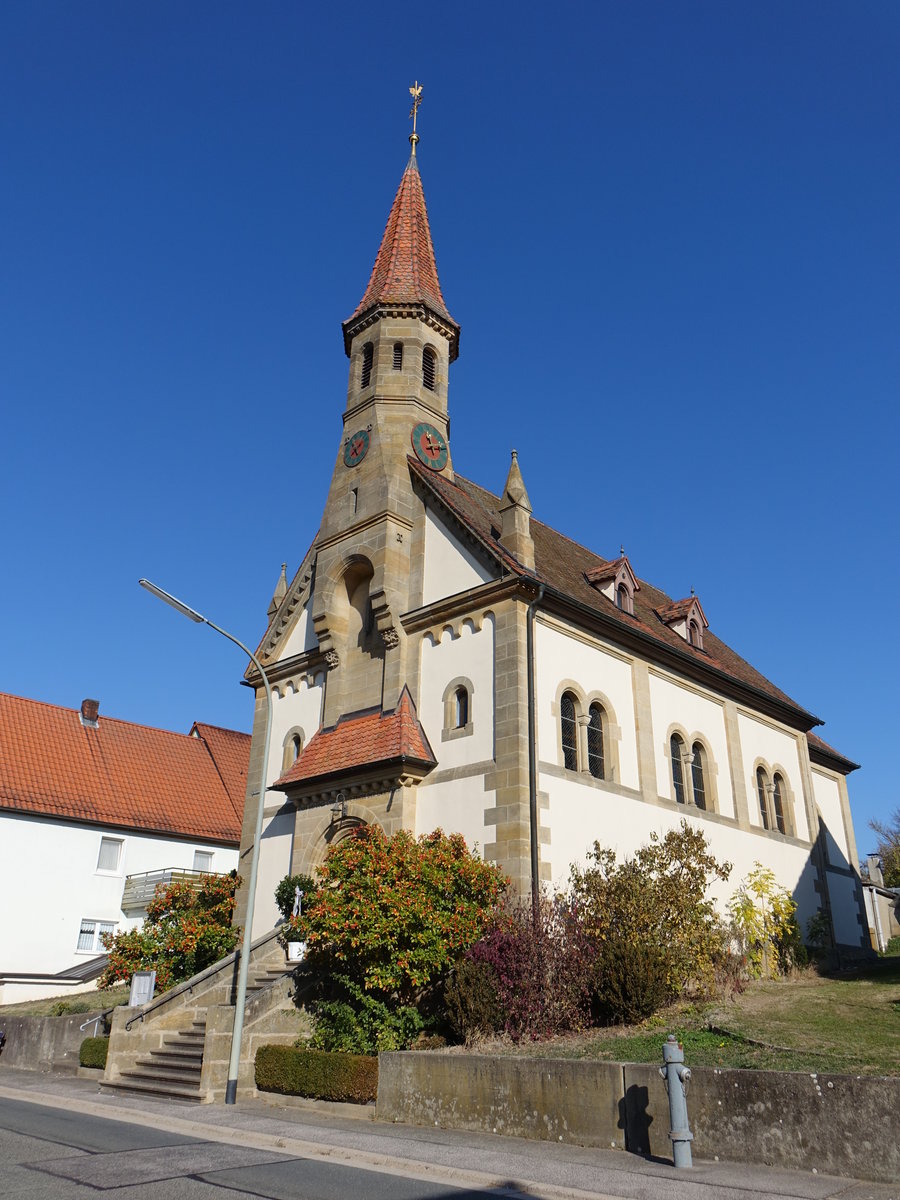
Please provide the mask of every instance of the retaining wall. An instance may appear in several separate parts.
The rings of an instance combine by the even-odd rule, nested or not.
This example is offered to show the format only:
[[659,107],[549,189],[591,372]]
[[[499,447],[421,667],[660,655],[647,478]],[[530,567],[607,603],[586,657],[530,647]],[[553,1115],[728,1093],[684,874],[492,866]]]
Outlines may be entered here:
[[[380,1054],[377,1119],[625,1149],[671,1159],[666,1088],[656,1066],[421,1052]],[[900,1098],[900,1078],[693,1068],[687,1096],[695,1158],[755,1163],[889,1182],[900,1180],[900,1140],[896,1135]]]
[[[99,1013],[80,1013],[54,1017],[10,1016],[0,1017],[0,1027],[6,1036],[6,1043],[0,1054],[0,1072],[5,1067],[32,1070],[46,1073],[52,1070],[77,1070],[80,1045],[84,1038],[94,1034],[94,1025],[89,1025],[83,1032],[79,1027],[99,1014]],[[97,1028],[99,1033],[103,1032],[105,1023],[101,1020]]]

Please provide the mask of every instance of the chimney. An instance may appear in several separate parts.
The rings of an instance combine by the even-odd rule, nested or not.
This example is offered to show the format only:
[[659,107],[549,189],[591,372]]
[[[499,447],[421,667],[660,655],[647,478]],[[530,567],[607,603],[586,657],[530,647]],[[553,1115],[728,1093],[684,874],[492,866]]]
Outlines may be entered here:
[[82,725],[86,728],[91,728],[96,729],[99,725],[99,701],[95,699],[86,699],[82,701],[80,712],[80,718]]

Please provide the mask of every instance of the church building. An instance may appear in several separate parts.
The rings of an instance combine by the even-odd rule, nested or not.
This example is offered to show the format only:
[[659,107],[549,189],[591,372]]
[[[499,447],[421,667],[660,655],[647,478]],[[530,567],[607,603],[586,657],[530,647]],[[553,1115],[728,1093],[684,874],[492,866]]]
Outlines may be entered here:
[[[820,909],[828,916],[836,949],[848,958],[869,944],[846,781],[856,766],[812,732],[820,722],[719,640],[698,596],[671,598],[642,578],[625,554],[610,562],[536,519],[515,450],[499,495],[458,474],[449,437],[449,373],[459,351],[460,330],[442,295],[412,133],[412,147],[364,295],[342,328],[349,367],[347,398],[331,481],[318,534],[290,583],[282,570],[258,654],[274,691],[269,766],[253,937],[277,923],[273,889],[286,873],[313,873],[330,846],[367,822],[394,830],[458,832],[506,872],[521,895],[538,884],[565,886],[571,863],[582,863],[595,840],[624,856],[685,820],[704,831],[713,854],[734,864],[731,879],[716,895],[724,903],[757,861],[771,868],[798,901],[801,927]],[[259,779],[267,708],[261,678],[252,666],[247,673],[256,701],[249,779]],[[240,854],[248,864],[258,800],[250,783]]]

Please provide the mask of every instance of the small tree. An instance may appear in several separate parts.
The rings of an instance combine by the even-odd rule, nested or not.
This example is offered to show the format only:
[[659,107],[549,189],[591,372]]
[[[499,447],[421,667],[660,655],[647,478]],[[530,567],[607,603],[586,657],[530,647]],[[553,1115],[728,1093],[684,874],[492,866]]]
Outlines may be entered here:
[[[661,836],[651,831],[649,843],[618,865],[614,851],[595,843],[586,868],[571,869],[572,892],[584,926],[597,945],[597,1006],[608,1019],[628,1019],[641,992],[647,990],[655,1007],[689,987],[699,991],[713,991],[717,966],[725,953],[726,934],[707,891],[713,879],[728,880],[732,864],[718,862],[710,852],[704,833],[682,820],[678,829]],[[604,975],[608,974],[612,985],[609,996],[603,993]]]
[[417,839],[403,829],[388,838],[378,826],[366,826],[329,849],[319,873],[319,888],[312,903],[299,919],[290,921],[296,937],[308,943],[311,964],[346,980],[394,1006],[415,1006],[423,991],[438,984],[465,950],[482,935],[508,883],[497,867],[486,863],[469,850],[461,834],[445,835],[440,829]]
[[876,820],[870,821],[870,827],[878,836],[877,852],[882,861],[882,868],[885,886],[892,888],[900,887],[900,808],[897,808],[885,824]]
[[185,881],[158,885],[154,896],[148,905],[146,920],[141,928],[102,937],[109,962],[97,982],[99,988],[106,988],[130,979],[136,971],[155,970],[157,990],[163,992],[208,967],[233,950],[239,941],[240,931],[231,924],[240,877],[233,872],[227,876],[205,875],[197,886]]
[[286,875],[277,885],[274,895],[276,904],[283,918],[287,921],[291,918],[295,902],[296,890],[298,887],[302,895],[301,905],[304,910],[312,904],[318,885],[311,877],[303,874]]
[[730,901],[729,908],[750,975],[754,978],[774,978],[806,960],[795,915],[797,905],[788,891],[777,884],[774,873],[757,862]]

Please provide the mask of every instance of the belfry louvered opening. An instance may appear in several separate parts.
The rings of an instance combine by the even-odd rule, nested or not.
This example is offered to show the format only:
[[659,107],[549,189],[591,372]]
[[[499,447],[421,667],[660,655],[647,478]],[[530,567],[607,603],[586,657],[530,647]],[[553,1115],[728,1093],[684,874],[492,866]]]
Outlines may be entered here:
[[363,354],[360,385],[363,390],[370,385],[374,355],[374,348],[372,342],[367,342],[363,348]]
[[424,387],[431,391],[435,391],[436,365],[436,356],[434,350],[430,347],[424,347],[422,355],[422,378]]
[[403,346],[402,342],[396,342],[393,346],[392,369],[399,372],[402,368],[403,356]]

